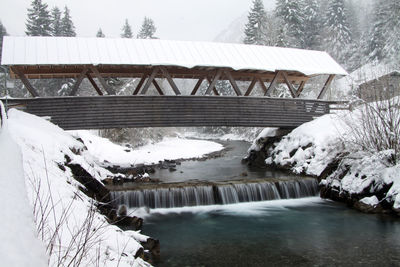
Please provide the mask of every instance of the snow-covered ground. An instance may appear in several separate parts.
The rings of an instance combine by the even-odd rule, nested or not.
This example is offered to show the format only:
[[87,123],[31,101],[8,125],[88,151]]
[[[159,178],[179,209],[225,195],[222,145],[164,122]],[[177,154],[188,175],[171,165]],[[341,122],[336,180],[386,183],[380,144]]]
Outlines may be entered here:
[[[79,165],[98,181],[114,175],[97,163],[106,161],[120,165],[157,162],[163,159],[198,157],[223,148],[220,144],[197,140],[168,139],[158,144],[145,146],[137,150],[133,150],[113,144],[107,140],[83,131],[69,133],[42,118],[14,109],[8,111],[7,126],[2,127],[0,135],[1,155],[0,170],[2,203],[6,206],[4,211],[8,220],[3,220],[0,226],[2,263],[8,262],[7,266],[27,266],[27,261],[33,266],[40,266],[46,262],[44,250],[49,256],[49,266],[59,265],[102,266],[149,266],[140,258],[135,258],[136,253],[143,247],[139,243],[148,239],[138,231],[122,231],[116,226],[108,224],[107,219],[96,210],[94,201],[79,190],[80,183],[74,179],[71,171],[66,162]],[[42,244],[34,238],[34,227],[32,216],[39,231],[38,238],[42,240]],[[77,137],[83,138],[85,144],[77,140]]]
[[193,140],[178,138],[165,138],[160,142],[154,144],[150,144],[134,149],[133,149],[115,144],[105,138],[100,137],[93,134],[88,131],[72,131],[72,135],[83,140],[91,155],[95,157],[98,162],[125,167],[133,166],[139,164],[153,164],[163,160],[197,158],[216,151],[223,150],[223,145],[213,142],[201,140]]
[[[373,203],[386,201],[396,210],[400,210],[400,163],[393,164],[394,150],[374,151],[362,151],[354,145],[354,129],[361,126],[361,107],[352,112],[346,111],[335,114],[328,114],[300,126],[287,135],[268,152],[266,164],[286,168],[296,173],[302,173],[310,175],[320,176],[330,163],[339,160],[339,166],[336,171],[321,181],[321,185],[337,191],[339,195],[346,197],[354,197],[364,203]],[[257,139],[252,148],[257,149]],[[267,129],[267,134],[272,129]]]

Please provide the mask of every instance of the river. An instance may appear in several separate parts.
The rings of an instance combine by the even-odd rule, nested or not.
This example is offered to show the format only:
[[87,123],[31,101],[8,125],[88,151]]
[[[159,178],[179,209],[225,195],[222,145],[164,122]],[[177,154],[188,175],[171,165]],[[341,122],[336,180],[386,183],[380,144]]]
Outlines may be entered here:
[[[276,200],[218,205],[166,208],[146,208],[134,209],[145,221],[142,232],[160,240],[161,248],[161,260],[155,266],[379,266],[400,266],[400,223],[398,219],[389,216],[367,215],[348,208],[343,204],[314,197],[293,199],[280,199]],[[289,175],[283,172],[249,167],[240,163],[241,159],[249,146],[247,142],[233,141],[224,143],[229,148],[223,157],[199,161],[187,161],[176,167],[178,171],[158,170],[152,175],[164,182],[180,182],[190,180],[200,180],[217,181],[269,178],[285,181],[293,179],[293,175]]]

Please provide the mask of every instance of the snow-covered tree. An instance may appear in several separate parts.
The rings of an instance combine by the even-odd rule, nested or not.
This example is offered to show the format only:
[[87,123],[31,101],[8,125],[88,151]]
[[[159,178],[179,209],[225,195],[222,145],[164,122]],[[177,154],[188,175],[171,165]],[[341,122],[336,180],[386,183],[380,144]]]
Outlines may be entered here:
[[329,54],[341,63],[345,63],[346,59],[349,55],[349,49],[352,42],[352,36],[349,25],[346,15],[347,13],[344,0],[331,0],[328,4],[327,11],[325,15],[325,27],[324,31],[325,35],[324,42],[324,47]]
[[132,30],[130,25],[127,18],[126,20],[125,18],[124,26],[123,24],[121,36],[123,38],[132,38],[133,36]]
[[102,30],[103,29],[99,28],[96,34],[96,37],[100,38],[104,38],[105,36],[105,35]]
[[5,27],[4,26],[0,20],[0,63],[1,61],[1,55],[2,51],[3,39],[4,36],[8,35]]
[[73,23],[71,18],[70,11],[67,6],[65,6],[62,19],[61,20],[61,36],[72,37],[76,36],[75,29],[75,27]]
[[290,46],[294,47],[303,48],[304,46],[304,22],[305,22],[303,1],[299,0],[277,0],[276,3],[275,15],[279,18],[288,38],[288,42]]
[[400,64],[400,37],[399,39],[400,33],[400,1],[396,0],[388,0],[387,6],[388,8],[388,14],[387,19],[385,25],[384,33],[387,38],[384,48],[384,52],[387,60],[393,63]]
[[31,6],[28,10],[26,25],[26,29],[25,33],[29,36],[51,36],[51,18],[50,14],[48,10],[48,5],[40,0],[33,0]]
[[145,17],[140,30],[137,36],[138,39],[156,39],[156,37],[154,35],[156,31],[156,28],[154,22],[151,18]]
[[264,45],[266,40],[265,26],[266,22],[266,14],[262,0],[254,0],[250,11],[248,15],[248,21],[245,27],[245,37],[243,41],[245,44],[249,44]]
[[304,4],[304,47],[302,48],[308,49],[312,49],[316,50],[320,48],[321,42],[321,28],[323,23],[321,19],[319,1],[315,0],[304,0],[303,4]]
[[61,36],[62,32],[61,31],[61,13],[60,9],[56,6],[51,11],[51,35],[54,36]]

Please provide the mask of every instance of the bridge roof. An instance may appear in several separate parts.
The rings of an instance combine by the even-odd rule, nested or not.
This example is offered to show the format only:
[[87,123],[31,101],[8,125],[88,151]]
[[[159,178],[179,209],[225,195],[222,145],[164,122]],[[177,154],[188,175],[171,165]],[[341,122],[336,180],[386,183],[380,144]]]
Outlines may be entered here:
[[15,37],[5,36],[3,44],[2,65],[17,66],[70,66],[85,65],[116,66],[120,65],[127,66],[161,66],[180,67],[192,69],[199,68],[227,68],[237,71],[275,72],[280,70],[294,72],[307,76],[313,76],[323,74],[347,75],[346,71],[326,52],[252,45],[202,42],[113,38],[50,37]]

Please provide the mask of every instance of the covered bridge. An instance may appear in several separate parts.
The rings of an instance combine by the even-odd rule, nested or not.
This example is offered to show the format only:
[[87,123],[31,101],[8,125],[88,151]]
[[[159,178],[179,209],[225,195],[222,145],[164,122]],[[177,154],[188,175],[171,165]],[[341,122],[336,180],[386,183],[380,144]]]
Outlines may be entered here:
[[[66,129],[80,129],[126,127],[172,126],[260,126],[295,127],[315,117],[329,112],[329,102],[320,100],[309,100],[299,99],[305,84],[309,78],[320,75],[329,75],[317,98],[322,99],[335,75],[347,75],[346,71],[325,52],[295,49],[249,45],[178,41],[127,39],[58,37],[4,37],[2,64],[9,66],[11,77],[21,79],[27,89],[34,98],[11,100],[26,105],[27,111],[39,115],[50,116],[54,122]],[[41,97],[28,79],[75,78],[75,83],[70,93],[70,97],[57,97],[51,98]],[[133,96],[115,96],[113,88],[105,80],[114,77],[127,77],[140,79],[133,91]],[[81,83],[86,77],[100,96],[94,97],[77,97]],[[269,98],[270,92],[280,83],[284,83],[293,99]],[[229,81],[235,96],[221,96],[215,85],[221,80]],[[187,95],[183,95],[184,90],[177,85],[176,79],[195,79],[196,81]],[[156,80],[161,78],[166,79],[173,94],[168,96],[166,91]],[[264,97],[249,96],[257,83],[262,88]],[[154,86],[160,96],[147,96],[150,86]],[[203,83],[207,84],[204,95],[200,95],[199,88]],[[238,86],[238,81],[245,81],[248,85],[244,89]]]

